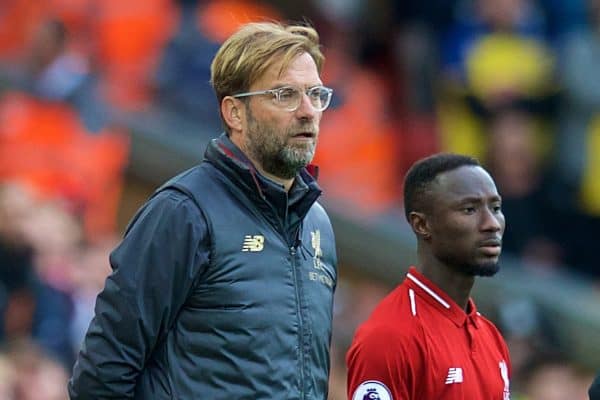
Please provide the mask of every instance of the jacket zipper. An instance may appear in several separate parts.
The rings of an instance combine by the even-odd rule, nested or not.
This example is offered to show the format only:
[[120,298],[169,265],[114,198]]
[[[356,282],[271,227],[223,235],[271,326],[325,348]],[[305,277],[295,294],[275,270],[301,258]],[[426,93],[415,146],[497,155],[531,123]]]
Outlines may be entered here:
[[292,266],[296,299],[297,311],[298,318],[299,322],[299,331],[298,335],[300,355],[300,389],[301,399],[305,399],[304,388],[305,384],[304,369],[305,365],[304,356],[304,351],[303,336],[304,330],[300,299],[299,287],[298,283],[299,279],[298,275],[296,259],[297,249],[294,244],[290,248],[290,253],[292,262]]

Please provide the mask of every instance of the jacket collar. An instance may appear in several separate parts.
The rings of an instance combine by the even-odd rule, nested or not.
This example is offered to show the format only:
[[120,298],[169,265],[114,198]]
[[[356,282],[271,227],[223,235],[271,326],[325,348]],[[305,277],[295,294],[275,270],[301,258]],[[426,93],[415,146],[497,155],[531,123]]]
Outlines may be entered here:
[[285,192],[283,186],[260,174],[245,154],[223,133],[217,138],[212,139],[207,146],[204,159],[216,167],[243,192],[260,206],[267,204],[270,209],[274,211],[281,220],[291,224],[303,218],[322,192],[315,179],[309,172],[307,168],[303,168],[295,178],[289,193]]

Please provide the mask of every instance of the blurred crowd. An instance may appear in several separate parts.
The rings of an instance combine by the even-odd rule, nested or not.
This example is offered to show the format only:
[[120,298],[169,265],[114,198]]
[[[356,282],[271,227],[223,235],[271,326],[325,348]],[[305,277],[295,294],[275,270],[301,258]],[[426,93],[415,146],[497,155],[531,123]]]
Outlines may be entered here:
[[[216,136],[220,130],[218,109],[209,81],[211,60],[220,43],[242,23],[254,20],[310,21],[319,30],[326,59],[323,81],[334,90],[334,99],[323,120],[316,161],[328,203],[361,219],[396,214],[401,205],[401,178],[411,162],[435,151],[453,151],[477,156],[496,178],[508,223],[504,244],[505,251],[521,259],[527,268],[545,273],[566,269],[600,284],[600,271],[595,266],[595,233],[600,231],[600,82],[594,76],[600,62],[600,0],[371,0],[316,0],[297,2],[270,0],[7,0],[0,2],[0,399],[66,399],[65,382],[93,311],[94,299],[110,270],[107,255],[120,236],[117,215],[121,202],[130,145],[124,117],[186,120],[198,127],[199,135]],[[528,298],[505,303],[492,314],[509,342],[513,356],[515,398],[526,400],[583,400],[592,374],[566,355],[544,320],[547,314]],[[336,297],[331,399],[345,399],[344,354],[355,328],[391,286],[358,278],[342,277]],[[166,131],[169,140],[183,140],[176,131]]]

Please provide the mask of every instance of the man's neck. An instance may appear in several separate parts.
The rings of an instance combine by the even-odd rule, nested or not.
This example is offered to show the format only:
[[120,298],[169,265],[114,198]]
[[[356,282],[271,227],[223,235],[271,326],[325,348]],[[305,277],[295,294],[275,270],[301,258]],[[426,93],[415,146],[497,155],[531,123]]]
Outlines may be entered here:
[[258,165],[259,164],[253,161],[255,160],[251,160],[256,169],[260,174],[269,179],[283,186],[286,193],[287,191],[288,193],[293,184],[294,180],[294,178],[288,179],[284,179],[276,176],[267,172]]
[[432,282],[444,292],[459,306],[465,311],[469,300],[471,290],[474,284],[475,277],[470,275],[462,274],[452,269],[445,265],[440,264],[438,260],[422,259],[420,256],[419,263],[416,267],[419,272]]
[[253,158],[245,148],[243,144],[239,135],[234,136],[230,136],[230,139],[235,146],[242,152],[252,164],[255,169],[263,176],[283,186],[285,192],[289,192],[289,191],[293,184],[295,178],[286,179],[276,176],[264,170],[260,162]]

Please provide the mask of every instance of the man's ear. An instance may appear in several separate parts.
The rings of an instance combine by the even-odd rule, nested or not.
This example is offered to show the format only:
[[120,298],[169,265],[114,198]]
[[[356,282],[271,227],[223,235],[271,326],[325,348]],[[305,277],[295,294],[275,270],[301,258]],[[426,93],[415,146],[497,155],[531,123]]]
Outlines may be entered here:
[[425,214],[421,212],[413,211],[409,213],[409,223],[412,229],[419,239],[428,240],[431,238],[430,226],[427,218]]
[[242,101],[236,99],[230,96],[227,96],[222,99],[221,104],[221,112],[224,120],[227,125],[231,131],[241,131],[243,126],[243,115],[244,111]]

